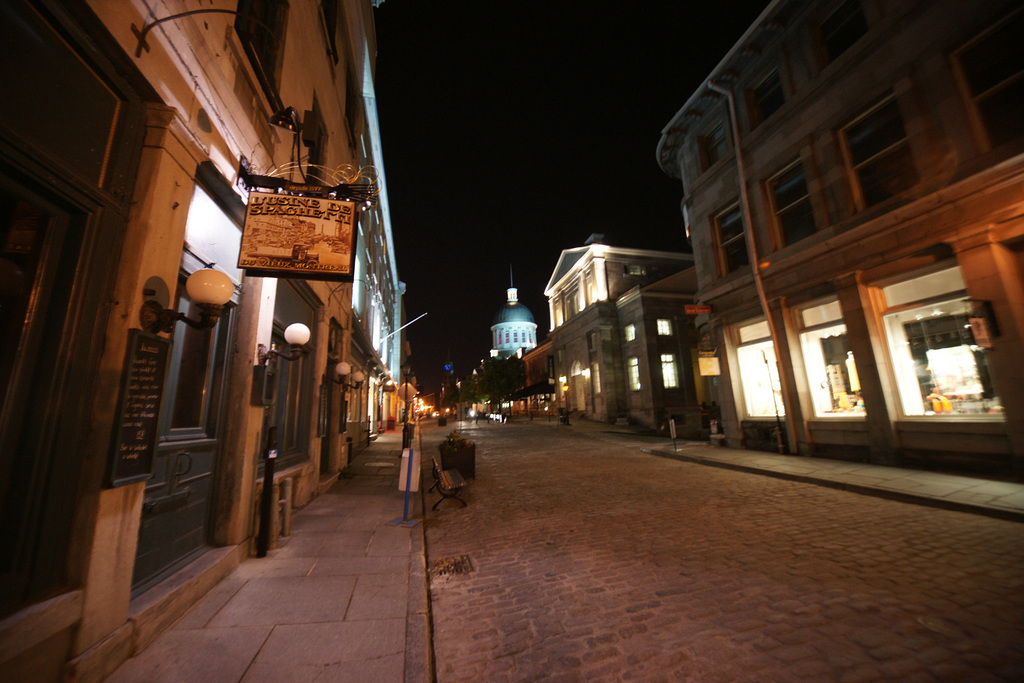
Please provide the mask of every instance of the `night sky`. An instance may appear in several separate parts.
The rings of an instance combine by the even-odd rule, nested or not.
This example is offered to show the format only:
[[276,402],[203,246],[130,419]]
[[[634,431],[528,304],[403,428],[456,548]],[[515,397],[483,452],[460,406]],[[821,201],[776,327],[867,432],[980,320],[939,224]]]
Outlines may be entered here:
[[521,302],[533,313],[541,340],[550,329],[544,290],[562,250],[582,246],[592,233],[604,233],[607,245],[688,252],[680,211],[681,185],[660,171],[654,154],[662,129],[767,4],[767,0],[611,2],[606,0],[497,2],[485,0],[387,0],[375,11],[377,42],[376,93],[399,277],[406,283],[407,321],[428,313],[406,329],[413,369],[424,393],[438,391],[444,361],[451,358],[456,376],[467,376],[490,352],[492,319],[505,302],[511,269]]

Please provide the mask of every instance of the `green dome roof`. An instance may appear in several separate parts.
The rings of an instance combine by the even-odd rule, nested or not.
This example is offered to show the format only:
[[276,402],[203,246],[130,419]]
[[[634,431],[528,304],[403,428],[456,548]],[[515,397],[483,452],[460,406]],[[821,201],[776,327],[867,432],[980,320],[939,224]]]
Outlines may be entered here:
[[533,323],[535,322],[531,312],[523,305],[518,302],[517,295],[517,289],[513,287],[507,290],[508,299],[506,303],[498,312],[495,316],[492,325],[497,325],[503,323]]
[[535,323],[534,319],[530,311],[522,304],[513,301],[505,304],[494,317],[493,324],[516,322],[522,322]]

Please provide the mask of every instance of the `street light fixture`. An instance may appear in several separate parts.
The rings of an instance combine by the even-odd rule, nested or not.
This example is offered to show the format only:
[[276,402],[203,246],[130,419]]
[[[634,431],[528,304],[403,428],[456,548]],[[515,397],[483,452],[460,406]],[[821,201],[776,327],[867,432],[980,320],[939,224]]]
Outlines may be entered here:
[[400,368],[406,381],[399,387],[398,392],[399,398],[405,403],[404,410],[403,445],[403,449],[411,447],[411,437],[409,427],[409,414],[412,400],[418,393],[412,382],[414,376],[412,370],[411,365],[408,361],[402,364]]

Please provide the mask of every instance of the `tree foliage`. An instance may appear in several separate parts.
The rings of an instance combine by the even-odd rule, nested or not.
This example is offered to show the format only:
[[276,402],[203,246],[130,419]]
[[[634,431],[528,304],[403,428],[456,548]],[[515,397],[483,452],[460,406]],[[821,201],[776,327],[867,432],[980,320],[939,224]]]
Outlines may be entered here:
[[471,404],[478,403],[483,397],[479,385],[477,374],[472,374],[460,380],[459,385],[459,392],[458,397],[460,402]]
[[511,356],[507,358],[486,358],[478,378],[479,389],[491,402],[498,403],[511,400],[515,393],[523,387],[526,379],[525,364],[522,359],[516,356]]

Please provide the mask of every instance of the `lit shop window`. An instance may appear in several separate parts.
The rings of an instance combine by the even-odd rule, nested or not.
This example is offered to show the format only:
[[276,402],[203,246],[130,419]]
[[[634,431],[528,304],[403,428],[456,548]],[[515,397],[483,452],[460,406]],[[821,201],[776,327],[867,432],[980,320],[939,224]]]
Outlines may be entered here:
[[591,374],[593,385],[593,390],[595,394],[601,394],[600,365],[597,363],[591,363]]
[[763,321],[738,328],[739,344],[737,351],[737,357],[747,417],[772,417],[785,414],[781,391],[781,385],[774,350],[767,322]]
[[675,388],[679,387],[678,377],[678,373],[674,354],[660,354],[663,383],[664,389]]
[[630,390],[635,391],[639,391],[641,388],[639,376],[639,369],[638,358],[634,357],[628,358],[628,374]]
[[952,268],[882,288],[889,311],[883,317],[903,412],[907,416],[943,416],[988,415],[1002,417],[1003,407],[995,393],[989,372],[986,350],[976,344],[970,325],[972,306],[966,296],[959,268]]
[[864,409],[860,384],[853,353],[849,348],[846,329],[838,302],[832,302],[803,310],[801,314],[804,331],[800,336],[801,344],[815,415],[827,417],[844,416],[864,416]]

